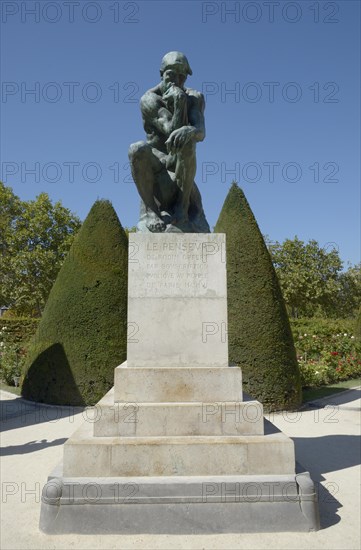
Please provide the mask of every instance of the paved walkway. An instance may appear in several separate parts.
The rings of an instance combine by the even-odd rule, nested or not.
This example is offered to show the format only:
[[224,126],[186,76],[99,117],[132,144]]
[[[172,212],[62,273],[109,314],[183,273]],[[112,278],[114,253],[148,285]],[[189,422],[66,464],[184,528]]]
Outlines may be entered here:
[[297,460],[310,472],[318,490],[322,530],[316,533],[292,533],[167,536],[169,535],[99,536],[68,535],[56,536],[45,535],[38,531],[41,491],[49,473],[62,458],[62,444],[87,417],[84,411],[70,407],[54,407],[31,404],[14,395],[1,391],[1,509],[1,549],[124,549],[270,549],[359,549],[361,545],[360,528],[360,402],[360,387],[315,402],[303,412],[293,413],[273,414],[267,418],[295,441]]

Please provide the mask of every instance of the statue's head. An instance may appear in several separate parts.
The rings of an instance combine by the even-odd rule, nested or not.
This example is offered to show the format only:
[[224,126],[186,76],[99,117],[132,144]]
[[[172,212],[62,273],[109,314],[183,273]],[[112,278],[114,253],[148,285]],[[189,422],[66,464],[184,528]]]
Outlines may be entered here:
[[160,72],[163,82],[167,85],[173,83],[182,88],[185,82],[188,75],[192,75],[192,71],[186,56],[182,53],[177,51],[173,51],[166,54],[163,58],[161,63]]

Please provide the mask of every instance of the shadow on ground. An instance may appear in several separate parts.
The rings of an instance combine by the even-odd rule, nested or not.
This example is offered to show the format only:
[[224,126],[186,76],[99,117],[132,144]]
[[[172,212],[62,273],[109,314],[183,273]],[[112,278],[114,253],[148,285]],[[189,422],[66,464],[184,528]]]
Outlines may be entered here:
[[337,496],[341,489],[336,482],[329,478],[325,480],[324,474],[341,470],[355,466],[360,465],[360,440],[359,436],[353,435],[328,435],[326,436],[307,438],[294,438],[296,456],[303,468],[309,471],[314,482],[318,493],[321,524],[323,528],[329,527],[340,521],[337,511],[343,505],[338,501]]
[[[357,466],[361,463],[361,438],[356,435],[348,435],[337,434],[310,438],[296,437],[292,438],[295,445],[295,453],[298,465],[298,471],[308,471],[315,484],[315,489],[318,495],[321,524],[321,528],[327,528],[339,522],[340,518],[337,513],[343,504],[337,499],[340,489],[337,483],[328,477],[327,482],[323,474],[325,474]],[[329,421],[336,414],[338,405],[349,402],[349,396],[344,395],[342,400],[337,399],[337,404],[330,406]],[[273,423],[266,419],[264,419],[265,434],[281,432]],[[359,399],[359,395],[355,389],[353,396]]]
[[[319,407],[321,408],[325,406],[341,406],[355,401],[361,399],[361,389],[357,388],[347,390],[338,388],[333,388],[335,393],[333,395],[327,396],[320,398],[311,399],[307,405],[311,408],[315,408]],[[351,407],[360,410],[360,407]]]
[[21,455],[34,452],[50,447],[54,446],[63,445],[67,439],[65,438],[60,438],[52,441],[44,440],[31,441],[21,445],[16,445],[0,448],[0,456]]
[[1,423],[0,428],[0,432],[4,432],[8,430],[16,429],[47,422],[56,422],[64,418],[68,418],[69,422],[73,423],[75,415],[80,414],[84,409],[83,407],[67,406],[69,405],[53,406],[45,405],[41,403],[31,402],[19,397],[12,399],[5,399],[0,401],[0,417]]

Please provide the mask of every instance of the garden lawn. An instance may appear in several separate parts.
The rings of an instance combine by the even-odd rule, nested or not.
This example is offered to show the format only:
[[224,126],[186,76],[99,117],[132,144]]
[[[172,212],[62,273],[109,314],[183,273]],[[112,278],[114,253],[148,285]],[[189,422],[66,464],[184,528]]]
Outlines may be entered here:
[[16,387],[14,386],[10,386],[5,383],[1,381],[0,382],[0,390],[6,391],[20,396],[21,392],[21,390],[20,386]]
[[325,386],[317,387],[303,388],[302,392],[303,396],[303,403],[329,396],[349,389],[357,387],[361,385],[361,378],[356,379],[351,379],[332,384]]

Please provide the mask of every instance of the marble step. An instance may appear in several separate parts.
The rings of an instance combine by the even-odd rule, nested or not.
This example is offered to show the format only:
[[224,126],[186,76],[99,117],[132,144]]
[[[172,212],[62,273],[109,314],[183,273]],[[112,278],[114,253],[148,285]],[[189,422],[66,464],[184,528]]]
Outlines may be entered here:
[[280,432],[267,435],[239,436],[193,436],[151,437],[93,437],[93,424],[85,422],[64,445],[64,476],[73,477],[85,476],[94,477],[129,476],[180,476],[211,475],[246,475],[261,474],[265,475],[294,473],[295,466],[294,445],[292,440]]
[[182,436],[190,436],[207,435],[211,436],[232,435],[263,435],[263,407],[258,401],[239,402],[185,403],[117,403],[106,405],[103,400],[97,406],[94,427],[94,436],[113,437]]
[[169,367],[155,368],[133,367],[127,367],[127,361],[115,369],[114,390],[114,401],[127,403],[166,402],[207,402],[242,401],[242,373],[240,368],[236,367],[181,367],[175,368]]

